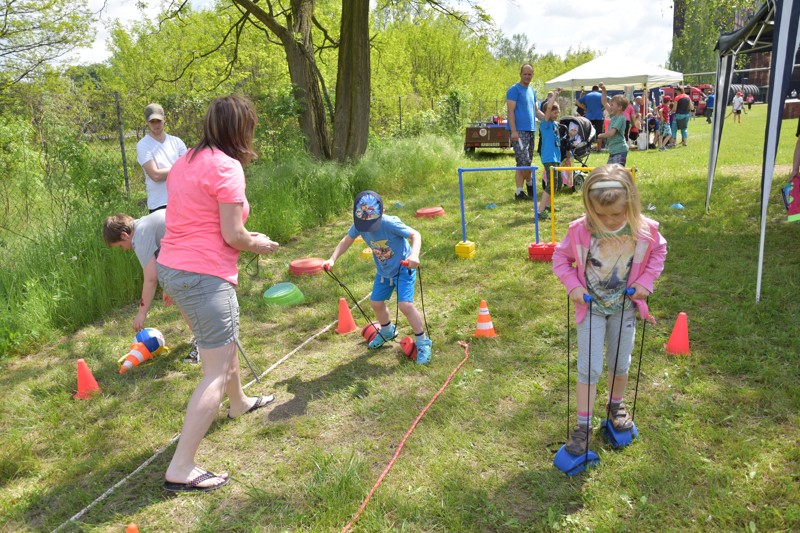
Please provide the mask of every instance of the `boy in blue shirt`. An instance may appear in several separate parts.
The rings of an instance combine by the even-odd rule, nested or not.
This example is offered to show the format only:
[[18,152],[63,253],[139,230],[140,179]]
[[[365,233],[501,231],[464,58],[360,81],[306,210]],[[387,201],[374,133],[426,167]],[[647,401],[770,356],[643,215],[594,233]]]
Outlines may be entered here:
[[[416,363],[425,365],[430,361],[432,342],[426,335],[423,327],[422,318],[413,301],[415,289],[416,269],[419,265],[419,255],[421,247],[421,236],[419,232],[407,226],[397,217],[384,214],[383,200],[378,193],[368,190],[356,194],[353,211],[354,223],[336,247],[331,256],[322,266],[327,269],[332,268],[336,260],[352,245],[359,234],[372,250],[377,271],[370,299],[370,303],[381,326],[380,332],[369,344],[369,348],[376,349],[397,336],[396,327],[391,321],[387,303],[396,287],[399,308],[406,317],[414,332],[417,349]],[[408,268],[400,265],[401,260],[408,260]]]
[[[560,106],[554,99],[546,103],[544,112],[545,116],[540,125],[540,137],[542,142],[541,157],[544,169],[542,175],[543,192],[540,199],[538,210],[538,215],[540,219],[546,220],[549,216],[550,204],[550,168],[560,165],[562,158],[558,119],[560,112]],[[562,179],[560,173],[556,171],[554,182],[554,190],[557,191],[561,189]]]

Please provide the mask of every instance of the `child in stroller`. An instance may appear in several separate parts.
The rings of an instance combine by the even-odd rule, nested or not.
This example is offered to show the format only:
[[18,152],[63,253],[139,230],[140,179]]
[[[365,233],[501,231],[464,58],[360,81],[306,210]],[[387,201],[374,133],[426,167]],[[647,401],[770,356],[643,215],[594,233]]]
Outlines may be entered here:
[[[587,163],[591,150],[592,143],[596,141],[596,130],[587,118],[580,116],[567,116],[559,119],[559,131],[561,139],[562,157],[565,166],[571,167],[579,162],[581,167],[588,167]],[[582,184],[589,172],[575,171],[562,178],[565,185],[576,192],[581,190]],[[562,187],[558,186],[557,190]]]

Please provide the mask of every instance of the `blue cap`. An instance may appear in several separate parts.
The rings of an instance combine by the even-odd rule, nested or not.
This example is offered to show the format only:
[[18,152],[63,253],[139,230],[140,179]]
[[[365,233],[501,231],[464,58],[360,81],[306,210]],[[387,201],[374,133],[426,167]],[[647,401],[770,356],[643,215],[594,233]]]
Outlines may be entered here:
[[366,190],[356,194],[353,211],[354,223],[356,230],[363,232],[370,232],[375,231],[380,228],[383,212],[383,202],[381,196],[377,193],[370,190]]

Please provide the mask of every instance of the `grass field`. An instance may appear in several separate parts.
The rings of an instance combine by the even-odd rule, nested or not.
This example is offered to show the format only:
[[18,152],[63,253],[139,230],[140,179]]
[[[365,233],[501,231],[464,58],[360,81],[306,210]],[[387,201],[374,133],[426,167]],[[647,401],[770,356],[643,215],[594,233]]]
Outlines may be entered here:
[[[631,152],[628,161],[639,169],[638,181],[646,214],[660,221],[669,249],[665,270],[649,303],[659,325],[646,330],[636,415],[640,438],[630,447],[613,451],[595,430],[591,447],[602,458],[599,467],[569,479],[553,467],[551,449],[567,436],[567,322],[565,292],[547,264],[527,261],[527,246],[534,238],[531,205],[514,201],[511,172],[473,173],[465,179],[468,238],[478,244],[475,259],[457,260],[453,250],[461,235],[456,172],[435,172],[412,190],[385,195],[387,207],[423,235],[422,277],[426,315],[434,345],[431,365],[421,368],[406,361],[397,344],[372,352],[358,334],[338,335],[330,328],[284,360],[247,391],[276,394],[275,406],[234,421],[227,420],[224,406],[201,446],[197,463],[214,471],[228,470],[234,479],[226,488],[209,494],[171,496],[160,488],[173,445],[62,531],[122,531],[127,523],[136,522],[143,531],[338,531],[351,519],[415,418],[465,354],[458,340],[469,341],[469,359],[424,417],[355,526],[355,531],[796,531],[800,529],[800,429],[800,368],[797,337],[800,225],[787,225],[777,190],[789,173],[796,121],[785,122],[768,222],[762,301],[754,303],[764,109],[757,105],[741,124],[726,124],[710,214],[704,212],[710,127],[701,119],[690,124],[690,146],[665,152]],[[0,384],[0,531],[50,531],[60,526],[165,447],[180,430],[187,401],[202,369],[181,363],[191,336],[175,309],[155,305],[147,324],[164,332],[173,353],[119,376],[116,360],[128,350],[134,307],[120,309],[97,323],[25,357],[2,361]],[[326,276],[295,278],[287,273],[290,260],[308,256],[327,257],[351,222],[346,212],[336,222],[298,235],[273,255],[254,260],[246,253],[240,263],[243,344],[255,366],[262,372],[336,320],[338,298],[346,294]],[[337,263],[335,272],[359,299],[370,291],[374,268],[352,249]],[[289,309],[263,305],[261,292],[280,281],[294,281],[306,295],[305,303]],[[662,348],[679,311],[688,313],[692,356],[668,357]],[[85,358],[103,391],[90,401],[75,401],[75,360]],[[582,211],[578,194],[557,194],[557,239]],[[479,300],[486,299],[499,338],[473,340]],[[511,166],[510,155],[487,153],[459,161],[462,166]],[[416,208],[443,205],[445,217],[414,219]],[[595,154],[589,164],[605,163],[605,154]],[[401,335],[411,334],[401,315]],[[367,321],[354,311],[359,326]]]

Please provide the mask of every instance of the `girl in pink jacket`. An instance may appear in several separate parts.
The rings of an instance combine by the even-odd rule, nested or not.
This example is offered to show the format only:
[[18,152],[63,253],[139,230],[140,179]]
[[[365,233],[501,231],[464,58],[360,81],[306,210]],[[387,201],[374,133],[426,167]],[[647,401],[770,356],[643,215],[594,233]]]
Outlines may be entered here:
[[[654,282],[662,272],[666,255],[666,241],[658,230],[658,223],[641,215],[639,195],[630,173],[622,165],[612,164],[596,168],[590,173],[583,186],[584,216],[571,223],[567,235],[556,248],[553,257],[553,270],[567,289],[569,297],[575,304],[578,335],[578,377],[577,390],[578,422],[565,447],[573,455],[585,454],[587,447],[597,387],[603,364],[603,352],[605,347],[608,368],[609,402],[607,406],[608,418],[616,430],[623,431],[632,428],[632,421],[623,401],[634,342],[636,310],[644,318],[654,323],[645,299],[652,292]],[[591,322],[587,315],[590,308],[584,296],[591,296]],[[629,287],[634,292],[626,299],[626,291]]]

